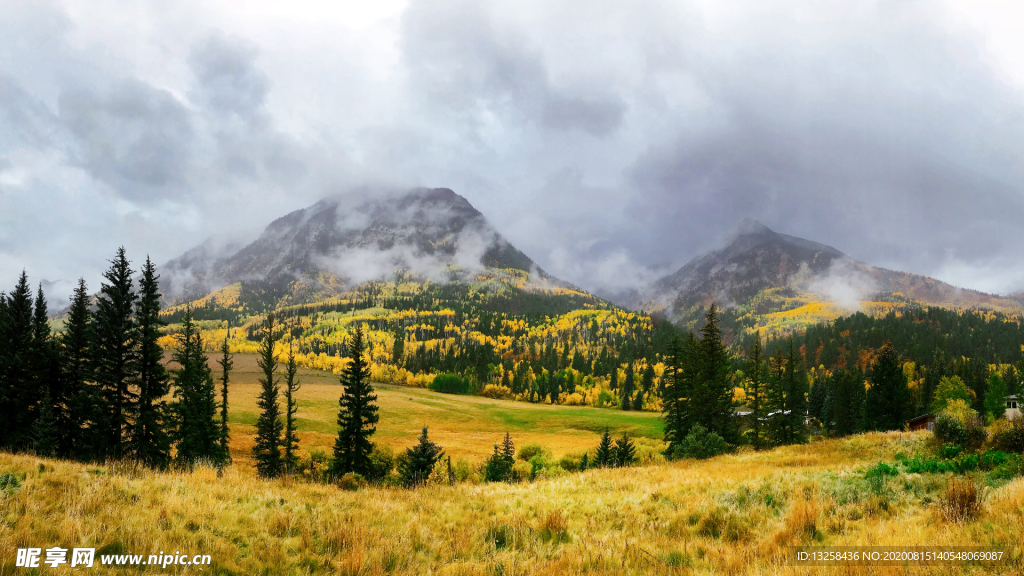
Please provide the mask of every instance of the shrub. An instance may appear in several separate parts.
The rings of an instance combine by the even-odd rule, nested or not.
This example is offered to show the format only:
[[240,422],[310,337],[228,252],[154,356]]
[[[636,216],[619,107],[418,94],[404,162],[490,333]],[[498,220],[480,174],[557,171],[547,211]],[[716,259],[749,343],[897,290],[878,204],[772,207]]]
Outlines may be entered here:
[[942,508],[943,515],[948,521],[959,522],[978,516],[981,510],[982,501],[976,484],[973,478],[960,478],[956,476],[950,476],[942,501]]
[[935,437],[945,443],[955,444],[971,450],[976,449],[982,445],[987,437],[987,432],[978,417],[976,412],[970,409],[963,400],[953,400],[944,411],[940,413],[936,421],[934,431]]
[[373,481],[379,481],[387,478],[395,466],[395,457],[391,447],[379,445],[375,445],[369,456],[370,463],[368,473],[369,479]]
[[997,421],[992,438],[993,444],[996,448],[1005,452],[1020,453],[1024,452],[1024,418],[1016,418],[1011,421]]
[[469,382],[456,374],[448,373],[436,375],[427,387],[431,390],[437,392],[452,394],[465,394],[469,393]]
[[544,455],[548,458],[552,457],[550,451],[538,443],[533,443],[522,446],[517,453],[517,459],[529,462],[534,456],[540,455]]
[[728,447],[723,438],[716,433],[707,431],[702,425],[695,425],[690,430],[677,449],[675,457],[686,457],[700,459],[704,459],[716,456],[725,453]]
[[301,458],[297,467],[297,472],[300,477],[311,482],[326,482],[330,480],[330,473],[332,461],[332,457],[323,450],[316,448],[309,449],[308,457]]
[[10,494],[12,494],[21,487],[21,482],[15,474],[10,472],[6,472],[0,475],[0,491],[4,491]]
[[366,481],[359,473],[350,472],[343,475],[337,482],[338,487],[345,490],[354,491],[366,486]]
[[511,389],[505,386],[492,384],[487,384],[480,393],[481,396],[496,399],[508,399],[513,397]]
[[895,476],[899,474],[899,471],[894,467],[882,462],[880,462],[874,466],[869,467],[865,474],[865,478],[868,479],[890,476]]

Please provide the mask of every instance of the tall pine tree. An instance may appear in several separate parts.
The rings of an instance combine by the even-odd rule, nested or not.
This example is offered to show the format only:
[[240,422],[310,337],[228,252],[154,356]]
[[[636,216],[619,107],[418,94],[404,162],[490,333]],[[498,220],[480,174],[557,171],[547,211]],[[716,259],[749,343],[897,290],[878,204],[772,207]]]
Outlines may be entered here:
[[33,385],[36,390],[36,416],[34,424],[36,428],[33,438],[37,454],[51,456],[59,454],[58,420],[66,419],[65,407],[66,403],[57,357],[57,351],[51,335],[46,299],[41,284],[38,288],[34,306],[32,347],[30,355]]
[[167,404],[164,398],[169,392],[169,376],[163,364],[163,350],[158,342],[161,327],[167,324],[159,317],[161,295],[158,284],[159,277],[151,260],[147,257],[139,284],[139,297],[136,307],[136,315],[138,342],[137,358],[138,378],[138,395],[137,414],[130,436],[128,451],[134,458],[148,466],[164,469],[169,464],[172,435],[169,429],[171,425]]
[[341,379],[344,391],[339,400],[340,407],[337,421],[339,429],[334,448],[334,475],[339,476],[349,472],[354,472],[366,476],[370,469],[369,456],[373,446],[370,439],[376,430],[375,425],[378,421],[376,397],[369,379],[369,369],[363,356],[363,330],[361,325],[357,325],[349,347],[349,362],[344,369]]
[[137,297],[133,287],[132,272],[124,250],[121,246],[111,262],[111,266],[103,275],[106,282],[101,285],[95,316],[94,376],[102,391],[104,426],[107,436],[98,456],[120,458],[126,454],[126,437],[136,412],[138,395],[133,389],[133,383],[138,382],[137,329],[133,313]]
[[749,411],[749,424],[751,443],[755,449],[762,449],[767,445],[764,427],[765,419],[767,414],[766,403],[766,367],[763,357],[763,351],[761,343],[760,331],[756,330],[754,343],[747,365],[747,387],[746,394]]
[[715,432],[729,443],[734,444],[738,441],[738,425],[732,405],[733,393],[729,355],[723,343],[716,305],[712,303],[705,317],[706,321],[704,327],[700,329],[701,337],[697,350],[699,355],[696,378],[692,385],[690,403],[693,408],[691,415],[694,424],[701,424],[710,432]]
[[259,381],[261,385],[258,406],[261,411],[256,423],[256,439],[253,451],[258,474],[265,478],[273,478],[281,475],[283,468],[281,449],[282,441],[282,424],[280,419],[279,392],[278,381],[275,376],[278,364],[274,351],[275,345],[278,338],[274,325],[274,317],[272,313],[267,316],[262,331],[262,337],[258,353],[258,364],[263,373]]
[[300,387],[297,377],[298,368],[293,351],[290,347],[288,360],[286,365],[285,386],[285,422],[283,444],[284,442],[284,462],[285,473],[292,474],[298,466],[298,445],[299,441],[296,426],[297,401],[296,394]]
[[[180,366],[174,371],[175,399],[173,409],[177,426],[177,451],[175,459],[188,468],[202,461],[219,466],[223,463],[220,440],[220,428],[217,422],[217,406],[212,371],[209,366],[200,331],[193,319],[191,305],[185,311],[181,324],[181,330],[176,336],[178,345],[172,359]],[[259,435],[259,422],[256,429]]]
[[230,437],[230,433],[228,425],[229,416],[228,411],[228,386],[233,363],[232,356],[229,352],[228,340],[231,332],[230,321],[227,327],[227,332],[221,347],[221,358],[217,360],[221,368],[221,374],[220,378],[221,390],[220,413],[220,438],[221,454],[225,464],[230,464],[231,460],[229,445]]
[[0,346],[1,368],[0,379],[0,445],[10,450],[23,450],[33,446],[32,427],[37,412],[39,399],[32,369],[33,335],[32,300],[26,273],[23,271],[15,288],[5,299],[5,311]]
[[60,337],[60,362],[63,384],[67,405],[67,420],[58,419],[58,435],[60,439],[60,453],[82,460],[92,460],[98,458],[100,449],[105,443],[105,436],[102,432],[103,419],[101,390],[93,383],[91,356],[92,352],[93,332],[92,314],[90,310],[90,299],[84,279],[80,279],[74,291],[65,321],[65,331]]
[[887,342],[880,350],[871,368],[871,386],[866,395],[864,411],[865,427],[871,430],[898,430],[902,428],[912,409],[912,397],[896,351],[891,342]]

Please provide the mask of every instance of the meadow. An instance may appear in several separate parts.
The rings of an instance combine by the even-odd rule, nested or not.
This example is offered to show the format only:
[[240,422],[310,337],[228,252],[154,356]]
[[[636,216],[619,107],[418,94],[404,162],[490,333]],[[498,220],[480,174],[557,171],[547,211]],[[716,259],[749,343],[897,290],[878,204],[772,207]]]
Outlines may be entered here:
[[[870,478],[865,471],[900,454],[912,457],[934,449],[931,433],[871,433],[756,452],[747,449],[711,459],[669,462],[653,457],[631,468],[563,472],[520,483],[447,482],[442,473],[420,489],[365,486],[353,491],[286,478],[268,481],[256,478],[247,455],[255,409],[256,368],[253,359],[239,356],[232,393],[232,452],[236,462],[221,473],[211,468],[160,473],[123,463],[95,465],[0,453],[0,472],[18,480],[0,489],[0,574],[91,573],[89,569],[14,568],[14,551],[19,547],[92,546],[109,553],[150,554],[173,552],[210,555],[214,564],[202,568],[137,566],[132,573],[412,575],[713,574],[900,574],[1021,573],[1022,563],[1019,539],[1024,530],[1024,479],[1000,480],[975,476],[982,506],[973,516],[950,516],[946,497],[951,475],[901,473]],[[594,448],[598,430],[629,431],[650,444],[661,434],[658,415],[583,407],[549,406],[438,394],[424,390],[383,386],[378,389],[381,419],[376,440],[398,450],[412,444],[423,423],[454,458],[480,463],[507,430],[517,445],[540,442],[557,456]],[[811,568],[786,565],[788,545],[989,545],[1014,547],[1010,565],[992,569],[976,566],[949,568]],[[300,410],[304,446],[330,449],[339,386],[334,376],[303,371]]]

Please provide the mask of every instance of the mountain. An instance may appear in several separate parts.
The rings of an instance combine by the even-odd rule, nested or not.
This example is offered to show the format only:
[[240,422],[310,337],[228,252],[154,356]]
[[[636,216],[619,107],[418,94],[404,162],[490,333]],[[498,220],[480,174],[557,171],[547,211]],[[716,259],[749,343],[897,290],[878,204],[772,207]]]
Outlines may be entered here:
[[255,241],[245,246],[214,246],[210,240],[162,266],[166,304],[174,304],[198,299],[225,287],[240,284],[238,289],[252,297],[259,296],[270,306],[285,299],[293,303],[318,300],[345,292],[365,282],[400,276],[421,281],[467,280],[484,271],[523,272],[537,283],[570,286],[544,272],[528,257],[503,238],[479,211],[461,196],[446,188],[420,188],[397,194],[339,196],[326,199],[272,221]]
[[741,224],[725,247],[695,258],[674,273],[660,279],[637,298],[636,305],[644,310],[661,313],[684,325],[696,323],[712,301],[740,318],[749,314],[748,325],[772,326],[771,315],[783,313],[812,322],[859,310],[884,310],[907,305],[934,305],[952,308],[974,308],[998,310],[1016,310],[1021,306],[1015,300],[955,287],[933,278],[876,267],[856,260],[833,247],[773,231],[757,221],[747,220]]

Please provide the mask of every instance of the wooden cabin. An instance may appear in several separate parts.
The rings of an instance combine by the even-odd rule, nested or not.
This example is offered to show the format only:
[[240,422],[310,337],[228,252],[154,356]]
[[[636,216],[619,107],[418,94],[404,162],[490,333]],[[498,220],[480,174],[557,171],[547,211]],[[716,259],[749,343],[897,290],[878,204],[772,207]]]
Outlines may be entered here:
[[909,426],[910,431],[924,430],[933,431],[935,426],[936,416],[933,414],[924,414],[906,421],[907,426]]
[[1008,395],[1006,402],[1006,419],[1011,420],[1020,417],[1020,412],[1017,395]]

